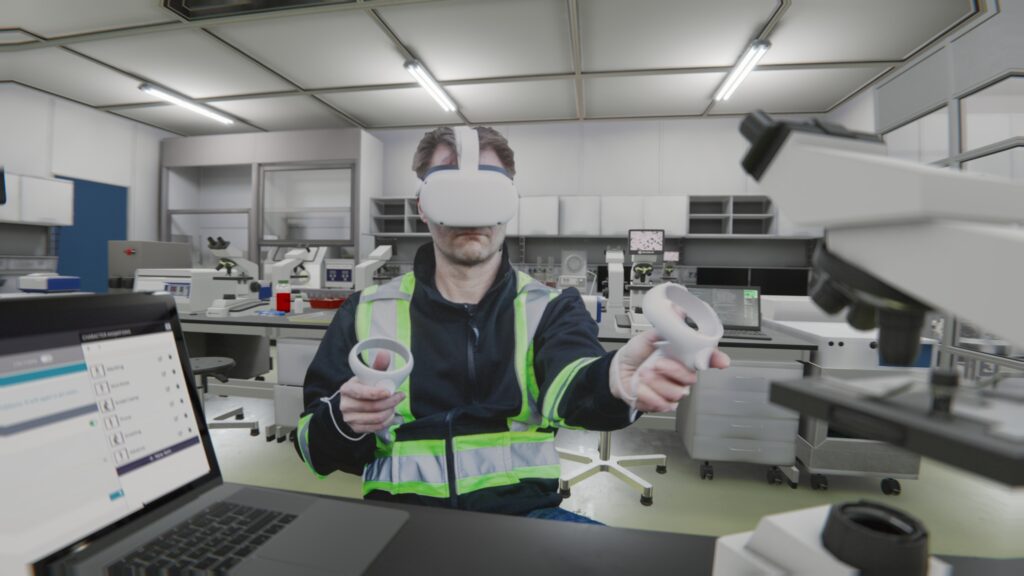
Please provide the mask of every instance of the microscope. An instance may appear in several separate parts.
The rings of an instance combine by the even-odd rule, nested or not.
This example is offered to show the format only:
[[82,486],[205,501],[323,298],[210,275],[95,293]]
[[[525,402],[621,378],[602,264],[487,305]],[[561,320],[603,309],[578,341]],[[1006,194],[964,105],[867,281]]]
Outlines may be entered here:
[[643,315],[643,300],[645,295],[654,285],[652,278],[659,257],[664,251],[664,230],[638,229],[629,231],[629,251],[632,264],[631,282],[628,287],[629,293],[629,302],[627,312],[630,322],[630,335],[636,335],[651,329],[652,325]]

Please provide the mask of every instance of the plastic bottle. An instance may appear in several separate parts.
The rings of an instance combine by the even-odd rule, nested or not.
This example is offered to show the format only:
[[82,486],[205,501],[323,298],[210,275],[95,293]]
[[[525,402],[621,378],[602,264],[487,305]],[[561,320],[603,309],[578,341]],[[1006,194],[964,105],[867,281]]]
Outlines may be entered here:
[[288,313],[291,309],[291,291],[287,280],[280,280],[275,287],[275,309],[280,312]]

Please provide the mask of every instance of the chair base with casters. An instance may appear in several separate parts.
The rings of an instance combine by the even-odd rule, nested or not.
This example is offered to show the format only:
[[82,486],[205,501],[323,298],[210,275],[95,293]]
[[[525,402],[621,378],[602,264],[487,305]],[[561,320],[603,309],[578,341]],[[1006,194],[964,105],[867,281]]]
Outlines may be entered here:
[[611,456],[611,432],[605,431],[600,433],[600,439],[597,457],[561,449],[556,449],[561,458],[587,465],[571,476],[559,479],[559,494],[568,498],[571,494],[570,487],[600,472],[609,472],[641,492],[641,504],[648,506],[653,505],[653,485],[626,468],[632,467],[654,465],[658,473],[663,474],[667,472],[667,455],[657,454],[633,456]]
[[228,382],[227,372],[235,366],[234,360],[224,357],[198,357],[190,359],[193,375],[199,378],[197,385],[199,394],[200,404],[209,429],[249,429],[251,436],[259,436],[259,422],[245,420],[244,408],[239,407],[211,418],[206,416],[205,396],[208,391],[208,379],[212,377],[223,383]]

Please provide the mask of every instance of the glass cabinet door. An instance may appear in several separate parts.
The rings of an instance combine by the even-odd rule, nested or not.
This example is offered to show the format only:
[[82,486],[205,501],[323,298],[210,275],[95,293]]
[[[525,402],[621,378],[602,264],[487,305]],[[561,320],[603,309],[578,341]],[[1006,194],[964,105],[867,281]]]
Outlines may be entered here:
[[349,242],[354,241],[352,200],[353,172],[352,167],[318,168],[275,168],[263,169],[261,187],[263,207],[262,241],[275,241],[313,243],[318,241]]

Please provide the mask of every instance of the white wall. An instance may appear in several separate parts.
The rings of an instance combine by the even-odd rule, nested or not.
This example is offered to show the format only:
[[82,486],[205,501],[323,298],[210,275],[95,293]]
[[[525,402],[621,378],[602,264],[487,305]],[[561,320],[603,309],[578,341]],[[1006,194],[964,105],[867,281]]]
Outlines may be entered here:
[[0,84],[0,157],[0,161],[9,172],[45,177],[62,176],[128,187],[128,239],[156,240],[157,236],[159,175],[159,141],[174,135],[169,133],[15,84]]
[[874,133],[876,132],[875,102],[875,90],[869,88],[841,105],[825,116],[825,120],[829,122],[842,125],[849,129],[856,131]]

